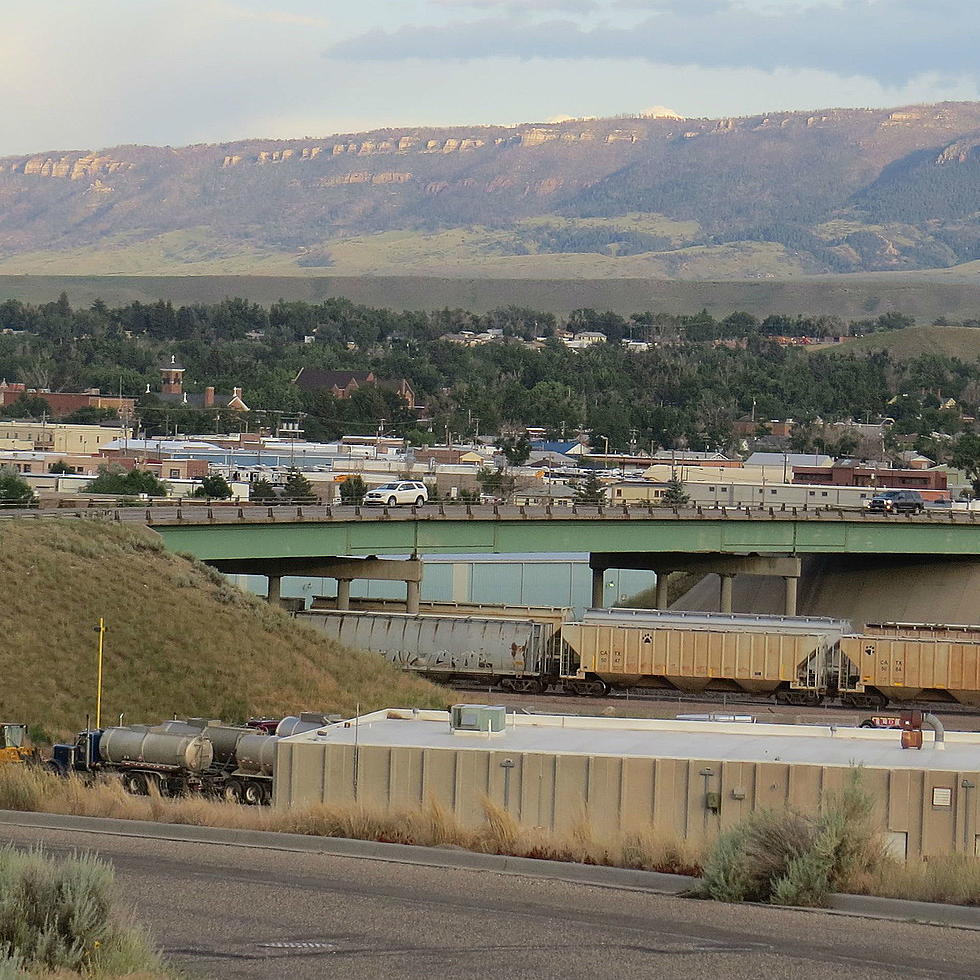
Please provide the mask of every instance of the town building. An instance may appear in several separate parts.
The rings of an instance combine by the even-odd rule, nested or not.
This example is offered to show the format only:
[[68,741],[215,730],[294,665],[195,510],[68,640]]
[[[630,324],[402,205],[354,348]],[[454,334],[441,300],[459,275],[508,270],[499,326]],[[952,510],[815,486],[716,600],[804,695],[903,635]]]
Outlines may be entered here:
[[434,802],[466,827],[483,825],[487,800],[523,826],[569,833],[585,819],[599,835],[657,828],[662,834],[692,841],[709,840],[755,811],[791,808],[815,812],[828,797],[856,777],[875,801],[873,820],[892,854],[901,859],[978,852],[980,821],[980,733],[947,731],[943,744],[928,736],[921,749],[902,749],[901,732],[834,726],[783,725],[512,714],[485,706],[463,706],[455,713],[414,709],[386,709],[278,741],[274,804],[280,808],[316,805],[360,806],[392,813]]
[[49,418],[62,418],[84,408],[115,412],[119,418],[128,419],[134,416],[136,401],[132,398],[103,395],[98,388],[87,389],[81,392],[68,392],[52,391],[46,388],[29,387],[24,384],[0,381],[0,407],[10,406],[15,403],[22,397],[43,399],[49,407],[48,414]]
[[[201,393],[185,392],[184,387],[184,377],[186,370],[177,360],[176,356],[172,354],[170,362],[159,368],[162,378],[160,391],[154,396],[165,404],[203,410],[228,410],[238,412],[246,412],[251,411],[243,398],[243,388],[234,386],[230,394],[218,394],[214,386],[206,386]],[[145,395],[152,394],[148,384]]]
[[867,464],[852,460],[840,460],[827,465],[794,465],[792,482],[802,484],[814,484],[847,487],[863,487],[879,489],[947,490],[948,471],[943,467],[898,469],[881,465]]
[[42,421],[38,422],[0,420],[0,448],[16,448],[11,443],[20,444],[39,451],[73,455],[97,454],[102,447],[117,439],[125,440],[131,431],[122,425],[89,425]]
[[372,371],[364,372],[333,370],[325,370],[303,367],[294,378],[294,383],[302,390],[308,392],[324,391],[339,399],[348,399],[358,390],[366,386],[373,385],[395,392],[411,411],[417,408],[416,395],[413,387],[407,379],[379,379]]

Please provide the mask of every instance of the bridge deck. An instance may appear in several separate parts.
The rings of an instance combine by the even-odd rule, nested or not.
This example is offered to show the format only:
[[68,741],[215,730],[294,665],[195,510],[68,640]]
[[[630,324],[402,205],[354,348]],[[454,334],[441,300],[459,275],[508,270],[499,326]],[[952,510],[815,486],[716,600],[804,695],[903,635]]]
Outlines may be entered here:
[[157,531],[171,548],[192,553],[205,560],[299,556],[351,556],[375,554],[478,553],[566,553],[570,552],[728,554],[893,554],[980,557],[980,522],[973,511],[932,512],[917,516],[888,516],[860,510],[788,508],[726,509],[601,508],[594,507],[552,508],[433,505],[420,510],[335,507],[166,505],[149,507],[28,512],[40,518],[50,515],[85,517],[146,525]]

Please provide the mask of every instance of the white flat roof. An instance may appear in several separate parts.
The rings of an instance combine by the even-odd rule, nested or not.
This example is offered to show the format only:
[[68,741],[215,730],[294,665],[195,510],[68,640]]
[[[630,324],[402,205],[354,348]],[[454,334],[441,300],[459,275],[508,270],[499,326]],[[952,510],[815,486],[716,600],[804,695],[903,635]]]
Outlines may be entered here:
[[838,727],[668,721],[655,719],[592,718],[576,716],[508,714],[505,733],[452,733],[447,712],[405,709],[386,709],[352,720],[294,736],[285,741],[307,744],[354,744],[376,746],[649,758],[692,759],[708,761],[773,762],[829,766],[944,770],[980,772],[980,733],[947,732],[944,750],[936,747],[931,731],[925,731],[922,750],[902,749],[898,731]]

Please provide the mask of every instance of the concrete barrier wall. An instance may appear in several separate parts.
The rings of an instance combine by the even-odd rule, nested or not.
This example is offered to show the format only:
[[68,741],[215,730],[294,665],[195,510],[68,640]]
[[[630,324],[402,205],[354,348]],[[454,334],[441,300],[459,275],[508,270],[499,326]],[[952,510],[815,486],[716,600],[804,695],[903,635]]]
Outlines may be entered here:
[[[278,747],[275,804],[283,807],[318,803],[362,805],[392,811],[416,807],[434,799],[467,827],[483,823],[485,799],[503,807],[525,826],[568,832],[585,818],[598,833],[650,829],[687,839],[708,839],[754,810],[792,807],[812,811],[846,783],[852,771],[848,767],[685,759],[662,759],[546,753],[509,752],[489,741],[485,749],[466,747],[455,749],[281,742]],[[980,838],[980,773],[921,769],[862,769],[863,784],[876,800],[876,819],[896,855],[914,857],[959,851],[977,854]],[[708,808],[708,794],[718,794],[718,809]]]

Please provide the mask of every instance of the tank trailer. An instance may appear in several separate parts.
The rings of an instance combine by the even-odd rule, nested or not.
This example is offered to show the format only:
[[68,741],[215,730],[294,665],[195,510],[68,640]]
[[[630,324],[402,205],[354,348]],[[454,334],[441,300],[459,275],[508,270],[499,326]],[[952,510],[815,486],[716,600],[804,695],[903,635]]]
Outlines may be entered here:
[[221,721],[198,718],[167,721],[155,726],[137,725],[86,730],[79,733],[74,743],[55,745],[48,767],[63,775],[74,773],[84,775],[117,774],[127,792],[145,796],[153,786],[163,797],[199,793],[249,805],[267,804],[271,801],[277,741],[281,737],[321,727],[331,722],[326,716],[314,712],[280,719],[273,734],[263,727],[225,725]]

